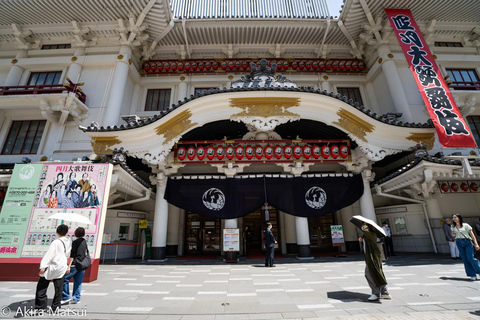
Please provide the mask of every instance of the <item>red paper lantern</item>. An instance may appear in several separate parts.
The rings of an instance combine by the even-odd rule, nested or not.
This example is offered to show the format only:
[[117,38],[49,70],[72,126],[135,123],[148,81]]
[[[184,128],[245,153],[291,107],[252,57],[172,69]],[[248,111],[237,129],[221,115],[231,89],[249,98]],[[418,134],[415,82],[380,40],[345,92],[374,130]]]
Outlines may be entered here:
[[197,157],[199,160],[203,160],[205,157],[206,152],[204,147],[202,146],[201,146],[197,148]]
[[339,147],[336,145],[332,145],[330,149],[331,150],[331,154],[332,158],[336,159],[337,157],[338,159],[339,153]]
[[227,146],[226,151],[226,156],[228,160],[232,160],[233,159],[235,154],[235,150],[233,146]]
[[283,69],[286,70],[289,68],[289,62],[288,61],[284,61],[283,64]]
[[328,159],[330,156],[330,149],[328,145],[325,145],[321,147],[321,153],[323,158]]
[[303,154],[304,158],[309,159],[312,155],[312,149],[309,145],[303,147]]
[[337,70],[338,68],[339,62],[338,61],[334,61],[332,65],[333,70]]
[[216,153],[217,159],[222,160],[224,158],[225,154],[225,150],[223,146],[218,146],[216,149]]
[[342,70],[346,69],[345,68],[345,61],[341,61],[339,65],[339,69]]
[[235,155],[238,160],[241,160],[243,158],[244,154],[244,150],[242,146],[237,146],[235,149]]
[[327,61],[326,65],[326,69],[329,70],[333,69],[332,68],[332,61]]
[[360,62],[358,65],[358,69],[361,71],[365,69],[365,66],[363,62]]
[[358,68],[358,62],[356,61],[355,60],[352,64],[352,70],[356,71]]
[[446,183],[442,183],[440,187],[441,191],[444,192],[448,192],[450,189],[448,184]]
[[292,68],[293,70],[297,70],[298,66],[298,62],[297,61],[293,61],[295,62],[292,62]]
[[255,156],[257,159],[261,159],[263,156],[263,152],[264,152],[262,147],[261,146],[257,146],[256,148],[255,146]]
[[169,71],[170,69],[170,63],[166,62],[164,64],[164,69],[165,71]]
[[208,146],[206,150],[207,155],[207,159],[212,160],[215,156],[215,148],[211,146],[209,146],[209,148]]
[[179,160],[183,161],[186,157],[186,149],[183,147],[181,147],[177,149],[177,156]]
[[191,63],[191,67],[193,71],[196,71],[198,67],[198,65],[196,61],[192,61]]
[[352,62],[351,61],[347,61],[346,66],[346,70],[349,71],[352,69]]
[[143,66],[144,71],[147,72],[150,70],[150,64],[149,63],[145,63]]
[[196,153],[196,149],[192,146],[187,149],[187,157],[189,160],[193,160],[195,157]]
[[458,184],[454,182],[454,183],[451,184],[450,188],[453,192],[457,192],[459,189],[459,188]]
[[172,62],[171,65],[171,69],[172,71],[176,71],[177,67],[177,64],[174,62]]
[[250,160],[251,159],[253,158],[254,154],[254,148],[251,146],[247,146],[245,149],[245,154],[246,158]]
[[298,65],[298,67],[300,70],[304,70],[305,68],[305,62],[304,61],[300,61]]
[[320,146],[316,145],[314,145],[312,149],[312,153],[314,158],[317,159],[321,156],[321,150]]
[[241,61],[236,61],[235,64],[235,68],[236,70],[240,70],[242,68],[242,64]]
[[281,146],[277,145],[276,147],[275,145],[274,151],[274,155],[276,159],[278,159],[282,158],[283,154],[283,148]]
[[471,183],[469,187],[471,188],[469,189],[475,192],[478,191],[479,188],[477,183],[473,182],[474,183]]
[[204,62],[200,61],[198,64],[198,69],[201,71],[205,70],[204,69]]
[[205,63],[205,68],[206,70],[210,70],[212,66],[210,62],[208,61],[206,62]]
[[319,64],[319,68],[320,70],[324,70],[325,68],[325,61],[320,61]]
[[249,66],[248,63],[248,61],[244,61],[242,64],[242,66],[243,70],[247,70]]
[[265,155],[265,156],[267,159],[271,159],[273,157],[274,151],[273,147],[271,146],[266,146],[264,151]]
[[297,145],[293,147],[293,154],[294,158],[298,159],[301,158],[302,154],[302,147]]
[[348,156],[348,146],[344,145],[343,144],[340,148],[340,156],[343,158],[347,158]]
[[226,70],[228,66],[228,63],[226,61],[222,61],[221,65],[221,69],[224,70]]
[[212,68],[213,70],[217,70],[219,66],[218,63],[219,62],[214,61],[212,64]]
[[467,183],[463,182],[465,183],[463,183],[460,185],[460,189],[465,192],[468,192],[469,191],[469,187]]
[[314,61],[312,67],[313,65],[313,70],[317,70],[319,67],[319,62],[318,61]]
[[307,63],[306,61],[306,68],[307,70],[311,70],[312,68],[312,61],[308,61]]
[[191,69],[191,63],[187,61],[186,63],[185,61],[185,70],[188,71]]
[[157,68],[157,64],[152,62],[150,66],[150,69],[153,71],[151,72],[155,72]]
[[233,61],[229,61],[228,64],[228,68],[229,70],[233,70],[235,66],[235,63]]
[[293,154],[293,150],[291,146],[288,145],[284,147],[284,155],[286,159],[290,159],[291,158]]
[[183,71],[184,70],[184,66],[183,62],[178,62],[178,69],[179,71]]

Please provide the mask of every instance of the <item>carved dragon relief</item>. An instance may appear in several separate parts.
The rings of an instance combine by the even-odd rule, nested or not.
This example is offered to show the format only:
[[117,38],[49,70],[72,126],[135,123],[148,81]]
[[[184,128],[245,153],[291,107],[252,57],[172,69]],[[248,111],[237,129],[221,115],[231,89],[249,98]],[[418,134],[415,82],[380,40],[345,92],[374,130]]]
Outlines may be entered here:
[[253,126],[259,131],[265,132],[274,130],[278,125],[293,121],[300,120],[300,115],[289,111],[289,108],[300,106],[300,98],[274,97],[266,97],[264,98],[234,98],[230,99],[230,107],[235,107],[243,109],[244,111],[231,116],[230,120]]

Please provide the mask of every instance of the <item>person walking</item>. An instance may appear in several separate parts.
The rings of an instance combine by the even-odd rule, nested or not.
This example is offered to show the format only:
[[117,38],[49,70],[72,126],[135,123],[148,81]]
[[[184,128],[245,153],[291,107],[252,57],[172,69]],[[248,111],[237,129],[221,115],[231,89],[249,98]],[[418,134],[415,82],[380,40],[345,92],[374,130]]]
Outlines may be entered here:
[[68,232],[68,226],[63,224],[58,226],[56,230],[57,238],[50,245],[48,250],[42,259],[40,264],[39,275],[40,277],[36,286],[35,307],[36,310],[47,310],[47,291],[50,281],[53,280],[55,292],[51,307],[54,312],[61,306],[62,290],[62,286],[64,282],[64,277],[67,270],[67,259],[70,255],[71,249],[71,243],[69,239],[66,235]]
[[272,229],[272,225],[269,221],[267,224],[267,228],[265,230],[265,242],[266,250],[265,267],[275,267],[274,262],[274,247],[277,242],[275,239],[273,234],[271,230]]
[[386,235],[385,240],[385,257],[387,258],[390,256],[395,256],[393,246],[393,242],[391,236],[391,231],[389,227],[387,222],[383,222],[382,224],[382,228],[384,231]]
[[445,223],[443,224],[443,228],[446,240],[448,243],[450,248],[451,258],[454,259],[460,259],[460,254],[457,246],[455,240],[455,236],[452,235],[451,228],[451,218],[445,218]]
[[[85,229],[82,227],[78,227],[75,231],[75,237],[77,238],[72,244],[72,248],[70,256],[68,263],[67,273],[64,279],[62,299],[61,304],[65,304],[70,302],[72,304],[76,304],[80,303],[81,299],[81,294],[82,284],[85,272],[85,270],[77,270],[76,265],[75,266],[76,261],[83,261],[85,258],[88,250],[86,241],[83,237],[85,236]],[[69,285],[69,281],[73,278],[74,283],[73,288],[72,297],[70,296]]]
[[472,228],[469,224],[463,222],[463,217],[457,213],[452,216],[454,224],[451,228],[452,236],[455,236],[457,246],[464,265],[467,276],[473,281],[477,280],[477,274],[480,274],[480,262],[474,258],[474,250],[480,250],[477,240],[473,233]]
[[359,241],[363,243],[365,262],[366,262],[365,275],[367,282],[371,289],[372,295],[367,299],[370,301],[376,301],[380,299],[385,299],[390,300],[391,298],[387,286],[387,281],[383,272],[382,266],[381,255],[380,251],[377,245],[377,234],[373,231],[369,225],[364,223],[362,227],[363,236],[359,237]]

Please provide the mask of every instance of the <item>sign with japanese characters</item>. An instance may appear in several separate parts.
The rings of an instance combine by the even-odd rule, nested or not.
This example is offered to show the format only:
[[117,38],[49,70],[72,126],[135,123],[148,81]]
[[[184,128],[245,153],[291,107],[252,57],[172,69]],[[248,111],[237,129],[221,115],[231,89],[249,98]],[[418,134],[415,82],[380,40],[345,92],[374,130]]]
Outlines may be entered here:
[[[56,227],[62,223],[70,226],[67,236],[74,240],[74,232],[77,227],[85,227],[85,239],[92,257],[98,258],[103,232],[111,169],[111,165],[86,163],[81,164],[69,163],[57,163],[53,164],[17,164],[14,169],[0,217],[0,258],[11,258],[42,257],[56,238]],[[83,216],[93,223],[85,224],[69,220],[68,213]],[[63,215],[58,219],[51,219],[54,214]]]
[[449,147],[453,148],[464,147],[475,147],[476,145],[472,134],[469,129],[458,108],[447,85],[446,84],[423,36],[409,9],[385,9],[388,18],[391,24],[403,51],[434,125],[440,142],[443,147]]
[[330,226],[331,230],[332,246],[341,246],[345,245],[344,241],[343,230],[343,226],[341,225],[332,225]]
[[240,245],[239,236],[239,229],[233,228],[226,228],[225,227],[224,232],[223,251],[227,252],[228,251],[239,251],[239,243]]

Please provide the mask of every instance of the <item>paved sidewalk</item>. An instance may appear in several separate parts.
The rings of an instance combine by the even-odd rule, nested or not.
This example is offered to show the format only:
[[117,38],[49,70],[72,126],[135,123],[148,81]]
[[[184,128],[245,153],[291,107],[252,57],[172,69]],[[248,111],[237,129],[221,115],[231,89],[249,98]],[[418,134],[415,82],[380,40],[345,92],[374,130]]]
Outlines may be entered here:
[[[474,319],[480,320],[480,281],[470,281],[465,274],[462,262],[442,255],[422,254],[403,254],[389,259],[383,266],[393,299],[368,302],[370,290],[364,277],[365,264],[361,253],[344,258],[324,257],[308,261],[291,258],[279,259],[275,268],[264,268],[261,259],[241,261],[237,264],[226,264],[219,260],[181,260],[171,259],[165,263],[149,263],[109,264],[101,265],[97,282],[83,284],[82,304],[63,306],[60,315],[49,318],[109,319],[221,320],[250,319]],[[0,287],[0,306],[4,318],[23,317],[17,310],[29,310],[33,304],[36,282],[1,282]],[[49,298],[53,296],[52,284],[48,291]],[[45,314],[35,318],[48,318]]]

